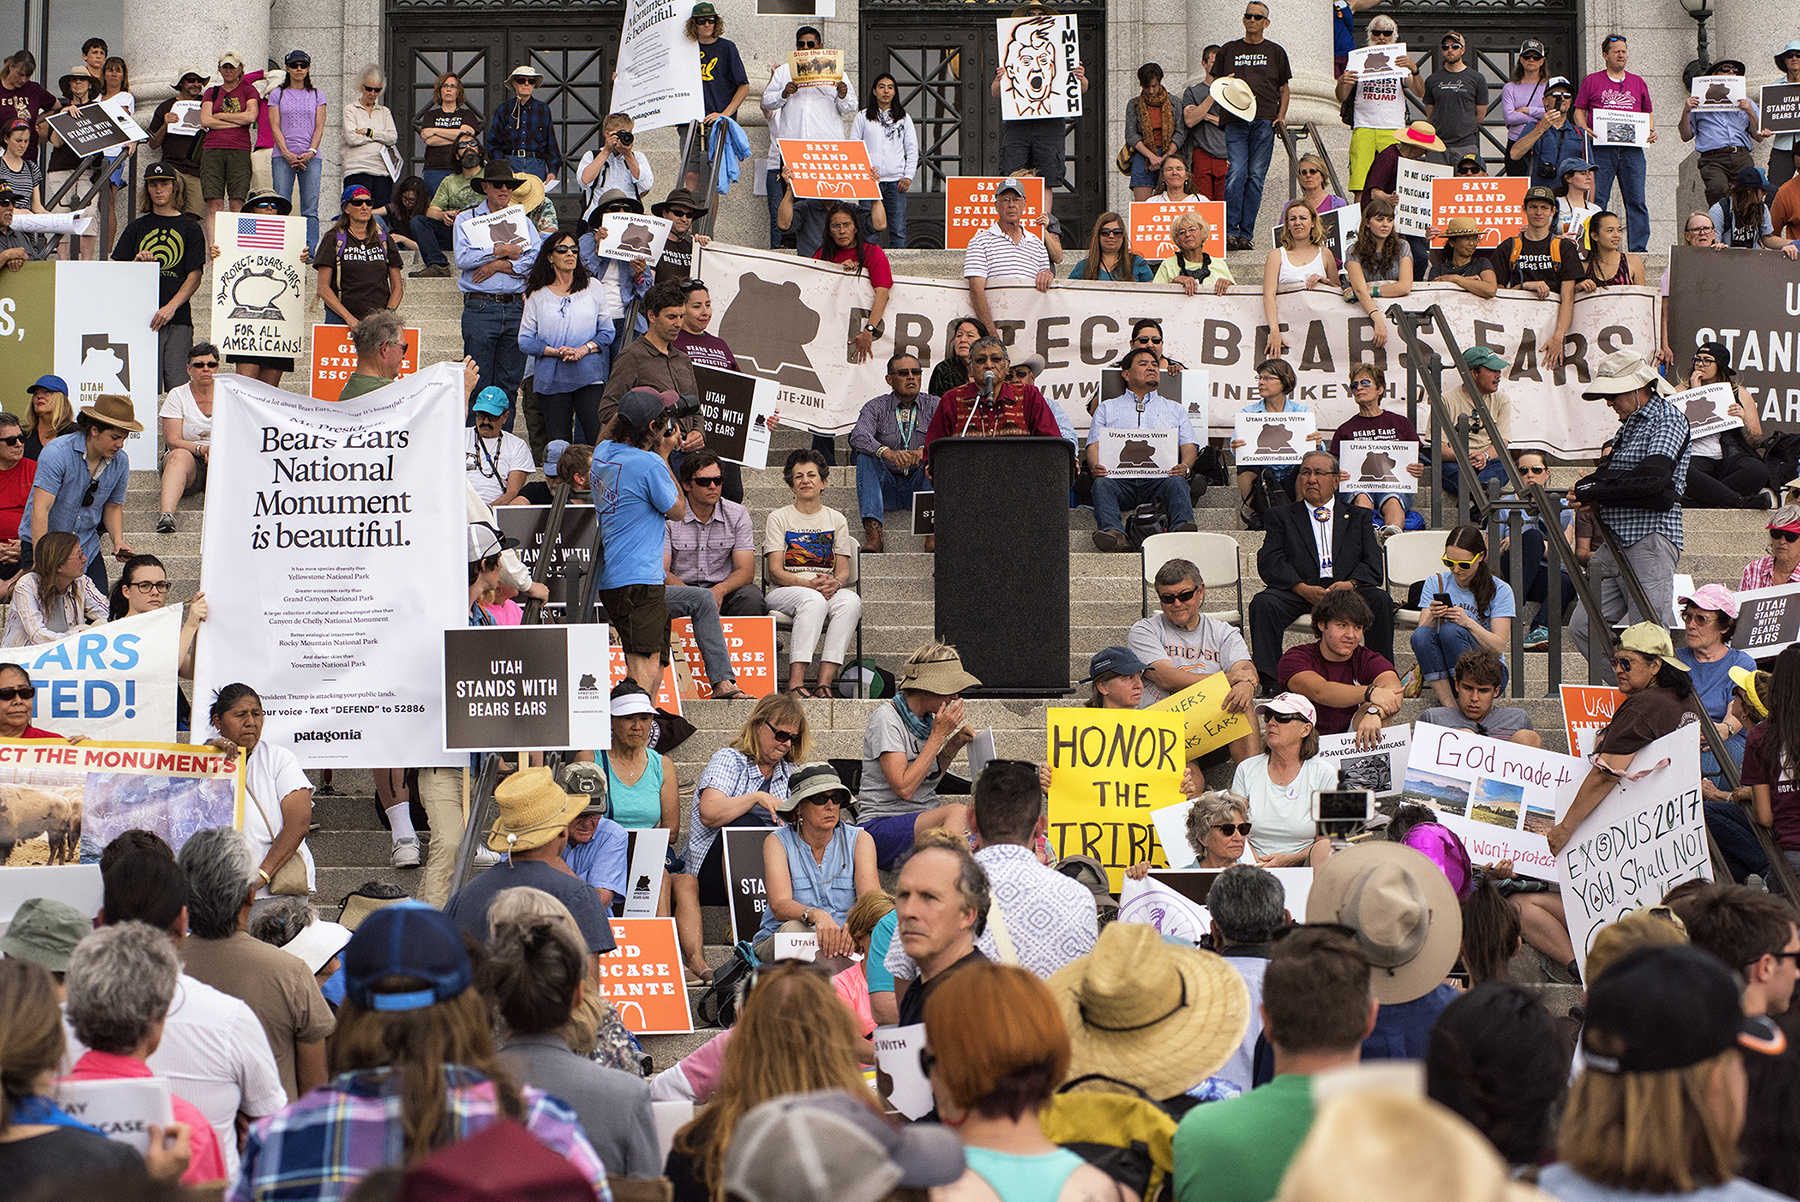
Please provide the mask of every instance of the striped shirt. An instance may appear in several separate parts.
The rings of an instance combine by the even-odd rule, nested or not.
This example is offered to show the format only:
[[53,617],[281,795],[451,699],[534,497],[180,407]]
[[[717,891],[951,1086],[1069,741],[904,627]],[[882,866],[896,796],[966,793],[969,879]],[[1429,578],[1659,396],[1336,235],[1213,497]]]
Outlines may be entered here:
[[[690,872],[698,873],[721,828],[706,825],[700,814],[700,794],[707,789],[716,789],[727,797],[740,797],[756,791],[766,792],[778,799],[788,797],[792,763],[784,758],[776,764],[773,772],[766,780],[755,762],[734,748],[726,747],[715,753],[694,787],[686,857]],[[756,806],[726,825],[773,827],[773,823],[762,806]]]
[[1043,240],[1027,229],[1022,228],[1020,240],[1016,243],[1004,233],[996,223],[972,238],[965,254],[965,278],[994,279],[1004,277],[1035,278],[1040,271],[1050,270],[1051,266]]

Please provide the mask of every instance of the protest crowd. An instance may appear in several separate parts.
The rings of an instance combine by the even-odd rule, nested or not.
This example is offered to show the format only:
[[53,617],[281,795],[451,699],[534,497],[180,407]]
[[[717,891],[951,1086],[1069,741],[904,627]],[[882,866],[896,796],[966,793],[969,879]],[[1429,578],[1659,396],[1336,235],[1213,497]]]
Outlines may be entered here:
[[[1247,0],[1241,35],[1206,48],[1202,77],[1143,63],[1116,162],[1125,208],[1082,230],[1051,212],[1072,164],[1060,110],[1030,107],[1055,5],[1020,7],[990,97],[1008,107],[956,288],[958,315],[918,342],[901,337],[923,209],[915,184],[932,152],[906,86],[880,73],[863,93],[815,25],[798,25],[792,57],[753,81],[711,1],[673,18],[702,69],[703,120],[672,130],[621,110],[561,146],[542,72],[513,67],[493,108],[446,73],[416,116],[384,105],[382,69],[357,75],[358,97],[327,96],[307,50],[217,56],[161,72],[164,94],[131,93],[131,67],[103,41],[68,48],[70,72],[21,49],[0,66],[0,302],[8,283],[89,260],[155,265],[154,356],[133,388],[70,380],[45,350],[0,417],[0,1194],[18,1199],[1311,1202],[1800,1198],[1800,433],[1731,337],[1671,335],[1684,277],[1652,243],[1644,151],[1662,123],[1692,145],[1702,200],[1680,241],[1800,280],[1800,124],[1768,129],[1754,88],[1655,99],[1613,33],[1593,73],[1557,75],[1529,29],[1485,126],[1491,86],[1462,33],[1426,54],[1377,0],[1334,0],[1332,84],[1349,134],[1343,175],[1290,141],[1291,84],[1279,8]],[[431,737],[349,750],[296,737],[294,698],[350,661],[288,660],[240,642],[322,620],[343,601],[276,580],[216,533],[269,509],[239,464],[210,462],[254,412],[265,449],[434,446],[435,540],[381,542],[375,522],[315,564],[361,570],[389,553],[424,574],[465,557],[466,599],[437,571],[436,611],[403,612],[426,680],[394,682],[394,698],[428,696]],[[1023,557],[1004,509],[970,560],[951,511],[977,502],[940,483],[970,440],[1017,439],[1068,458],[1067,510],[1029,515],[1073,546],[1068,687],[1031,693],[993,678],[991,648],[946,638],[929,605],[884,583],[997,595]],[[589,747],[535,735],[523,705],[503,742],[455,742],[453,637],[478,650],[494,692],[535,696],[508,628],[564,629],[566,655],[548,670],[602,734]],[[887,391],[796,399],[810,332],[707,219],[766,190],[769,249],[855,295],[829,314],[828,395],[841,367]],[[1539,303],[1548,330],[1532,357],[1451,343],[1439,385],[1396,301],[1439,283],[1504,337],[1501,305]],[[1058,364],[1012,306],[1117,286],[1099,391],[1039,387]],[[345,367],[321,395],[315,335],[285,348],[240,339],[238,309],[266,312],[220,284],[260,253],[323,329],[343,327]],[[1411,175],[1521,181],[1505,233],[1464,215],[1417,233]],[[162,665],[132,681],[167,731],[154,744],[94,717],[59,671]],[[1249,294],[1253,385],[1224,394],[1190,314]],[[1319,292],[1366,329],[1323,395],[1297,314]],[[829,196],[792,147],[855,144],[866,158],[866,196]],[[1703,73],[1800,87],[1800,36]],[[1616,288],[1655,316],[1586,342],[1577,310]],[[1600,452],[1557,445],[1551,409],[1611,410]],[[91,150],[63,117],[133,116],[141,134]],[[1291,197],[1259,228],[1276,143],[1293,157]],[[754,93],[772,150],[755,164],[736,117]],[[1183,205],[1146,255],[1134,205]],[[604,630],[608,662],[576,661],[574,631]],[[408,308],[455,302],[456,334]],[[1075,61],[1064,100],[1099,82]]]

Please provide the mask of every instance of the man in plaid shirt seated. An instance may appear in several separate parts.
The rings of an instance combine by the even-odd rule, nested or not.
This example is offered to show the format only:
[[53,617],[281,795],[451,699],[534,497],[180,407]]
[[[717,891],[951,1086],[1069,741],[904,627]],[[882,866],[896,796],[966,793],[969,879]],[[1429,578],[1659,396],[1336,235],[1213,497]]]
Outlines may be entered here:
[[[1620,351],[1603,358],[1583,399],[1604,399],[1621,419],[1609,465],[1579,480],[1570,494],[1577,510],[1591,511],[1613,534],[1656,612],[1642,615],[1629,600],[1610,549],[1600,546],[1589,563],[1589,578],[1600,583],[1599,602],[1608,623],[1653,620],[1666,629],[1673,626],[1673,576],[1684,540],[1679,498],[1685,487],[1690,450],[1690,426],[1683,414],[1656,392],[1654,370],[1638,355]],[[1569,627],[1579,649],[1592,660],[1586,608],[1578,606]],[[1616,683],[1611,664],[1604,661],[1597,666],[1608,685]]]

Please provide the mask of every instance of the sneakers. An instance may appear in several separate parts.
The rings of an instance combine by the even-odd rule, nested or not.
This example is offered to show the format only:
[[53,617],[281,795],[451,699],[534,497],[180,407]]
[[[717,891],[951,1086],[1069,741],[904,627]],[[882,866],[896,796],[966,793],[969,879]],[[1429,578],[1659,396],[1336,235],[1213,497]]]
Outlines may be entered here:
[[1780,500],[1774,490],[1769,488],[1764,488],[1744,501],[1744,507],[1755,510],[1770,510],[1778,508],[1780,504]]
[[474,866],[479,869],[491,868],[503,862],[505,858],[503,853],[497,852],[484,845],[478,845],[475,851]]
[[395,869],[415,869],[421,866],[420,840],[415,836],[395,840],[390,859],[391,867]]
[[1096,530],[1093,536],[1093,543],[1097,550],[1104,552],[1121,552],[1129,549],[1129,540],[1122,532],[1110,530]]
[[1198,528],[1196,523],[1189,521],[1173,527],[1173,532],[1196,532]]
[[1524,646],[1526,651],[1547,650],[1549,643],[1549,632],[1547,627],[1541,625],[1532,627],[1526,639]]
[[410,273],[410,278],[446,278],[452,275],[450,268],[445,263],[436,265],[427,265]]
[[176,532],[177,526],[174,514],[170,512],[161,512],[155,528],[157,534],[171,534]]

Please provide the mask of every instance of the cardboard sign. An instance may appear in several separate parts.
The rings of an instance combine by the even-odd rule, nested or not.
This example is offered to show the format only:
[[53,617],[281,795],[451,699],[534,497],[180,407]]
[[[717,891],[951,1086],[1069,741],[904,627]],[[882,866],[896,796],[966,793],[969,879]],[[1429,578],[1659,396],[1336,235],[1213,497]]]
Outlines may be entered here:
[[777,407],[781,388],[776,381],[695,363],[693,370],[700,393],[702,427],[706,448],[723,459],[759,469],[766,469],[770,437],[767,421]]
[[1730,111],[1738,109],[1740,101],[1747,97],[1745,77],[1735,75],[1700,75],[1693,78],[1690,89],[1690,96],[1699,102],[1694,111]]
[[615,899],[614,911],[628,918],[655,918],[666,869],[666,857],[671,832],[663,828],[628,829],[627,857],[628,879],[625,895]]
[[693,1028],[674,918],[613,918],[611,922],[616,948],[599,956],[600,994],[614,1005],[627,1029],[636,1035],[692,1033]]
[[1453,170],[1450,165],[1403,158],[1398,160],[1395,194],[1395,228],[1400,234],[1428,238],[1433,234],[1433,182],[1439,177],[1450,176]]
[[[995,223],[994,193],[1004,177],[990,176],[949,176],[945,182],[945,248],[952,250],[966,250],[973,237]],[[1028,176],[1018,181],[1024,186],[1026,206],[1021,218],[1022,226],[1041,239],[1044,231],[1043,179]]]
[[130,114],[119,107],[101,102],[95,102],[48,116],[46,122],[76,155],[83,158],[147,139],[147,135]]
[[1729,416],[1725,410],[1737,400],[1732,385],[1724,383],[1715,383],[1677,393],[1666,399],[1685,415],[1691,426],[1690,438],[1697,439],[1732,429],[1742,428],[1744,424],[1740,418]]
[[920,535],[933,535],[935,531],[935,493],[930,491],[920,491],[913,493],[911,534]]
[[529,247],[530,239],[526,231],[530,224],[523,207],[517,203],[497,211],[470,216],[463,224],[466,236],[472,247],[492,252],[497,246],[516,246],[522,251]]
[[1403,76],[1407,73],[1397,65],[1399,60],[1407,55],[1407,45],[1403,43],[1388,43],[1352,49],[1347,56],[1345,71],[1356,73],[1359,80],[1370,77]]
[[[1560,691],[1568,745],[1572,754],[1583,760],[1593,753],[1599,733],[1609,725],[1615,711],[1626,695],[1619,690],[1609,686],[1560,684]],[[1744,630],[1744,624],[1740,622],[1739,631]]]
[[[567,606],[569,582],[566,574],[571,563],[579,564],[585,573],[598,529],[596,513],[586,495],[573,492],[564,509],[551,563],[543,579],[550,595],[543,607],[560,611]],[[498,507],[492,511],[502,535],[519,541],[515,552],[527,572],[533,571],[545,541],[552,506],[523,505]]]
[[1432,180],[1432,214],[1434,245],[1444,245],[1443,231],[1453,217],[1473,218],[1485,230],[1478,245],[1482,249],[1497,247],[1501,239],[1518,232],[1524,224],[1522,207],[1525,193],[1532,181],[1524,177],[1465,177],[1445,176]]
[[1235,422],[1235,438],[1246,444],[1235,449],[1236,464],[1240,469],[1299,464],[1305,452],[1316,449],[1316,444],[1310,436],[1318,432],[1316,414],[1289,410],[1279,413],[1238,413]]
[[[1211,918],[1205,900],[1222,869],[1153,869],[1143,881],[1127,880],[1121,890],[1119,915],[1115,921],[1140,923],[1152,926],[1162,935],[1195,943],[1210,930]],[[1283,908],[1297,921],[1304,921],[1313,874],[1312,867],[1266,869],[1280,881],[1284,890]]]
[[922,1071],[920,1053],[927,1043],[924,1023],[906,1026],[881,1026],[876,1028],[873,1038],[883,1086],[882,1093],[893,1107],[910,1120],[919,1120],[933,1109],[935,1102],[929,1080]]
[[148,1151],[152,1124],[167,1132],[174,1120],[170,1082],[165,1077],[153,1076],[104,1080],[61,1080],[54,1087],[55,1101],[66,1114],[97,1129],[109,1139],[133,1147],[140,1155]]
[[1594,109],[1591,114],[1594,144],[1615,147],[1646,147],[1652,114],[1612,109]]
[[600,686],[600,667],[609,651],[604,627],[593,624],[562,626],[473,626],[444,631],[445,751],[545,750],[611,747],[609,688]]
[[1749,590],[1736,594],[1741,609],[1732,642],[1734,648],[1746,651],[1758,660],[1772,658],[1800,639],[1800,584],[1786,584],[1763,589]]
[[1184,728],[1185,744],[1183,755],[1186,760],[1195,759],[1207,752],[1243,737],[1254,729],[1254,715],[1228,713],[1222,705],[1232,686],[1223,671],[1210,674],[1198,682],[1147,707],[1145,712],[1170,712],[1181,718]]
[[1512,860],[1517,873],[1549,880],[1556,869],[1545,836],[1571,801],[1589,769],[1582,760],[1556,752],[1505,742],[1467,731],[1416,722],[1404,783],[1405,800],[1436,809],[1440,822],[1459,836],[1475,864]]
[[1776,83],[1762,86],[1760,90],[1760,105],[1761,127],[1775,133],[1789,133],[1800,132],[1800,84]]
[[379,145],[378,150],[384,166],[391,179],[397,182],[404,173],[405,159],[395,146]]
[[1639,906],[1657,904],[1672,887],[1689,879],[1713,880],[1700,784],[1700,728],[1690,722],[1638,751],[1628,772],[1574,831],[1556,862],[1569,934],[1583,964],[1597,930]]
[[[350,328],[342,325],[314,324],[312,328],[312,361],[310,395],[319,400],[337,402],[348,377],[354,372],[357,356]],[[406,349],[402,359],[398,379],[418,371],[421,333],[420,328],[408,327],[404,330]]]
[[1166,476],[1179,459],[1176,429],[1106,429],[1100,431],[1097,446],[1098,463],[1110,474],[1123,478],[1154,478]]
[[[666,664],[654,698],[654,703],[658,709],[675,714],[682,714],[681,699],[673,663]],[[622,647],[615,642],[609,648],[609,675],[608,692],[626,677],[626,664]],[[610,701],[608,701],[608,711],[610,719]]]
[[796,50],[789,53],[787,59],[791,80],[802,86],[820,83],[834,83],[844,78],[842,59],[843,51],[834,49],[812,49],[803,51]]
[[[737,685],[746,694],[759,698],[775,692],[776,641],[774,615],[760,616],[723,616],[719,619]],[[690,617],[673,619],[672,631],[686,649],[694,690],[691,695],[696,699],[709,699],[712,695],[712,685],[708,678]]]
[[1346,440],[1341,443],[1341,463],[1348,477],[1340,481],[1339,492],[1347,494],[1364,493],[1375,495],[1386,493],[1415,494],[1420,481],[1407,470],[1407,465],[1418,462],[1418,443],[1409,441],[1383,440]]
[[221,211],[215,218],[213,245],[218,251],[209,281],[212,291],[213,339],[222,354],[299,357],[303,348],[306,308],[314,293],[313,273],[301,260],[307,245],[305,218]]
[[1073,14],[1053,15],[1042,13],[1020,18],[999,19],[996,24],[1000,68],[1000,104],[1002,120],[1057,118],[1079,118],[1083,111],[1083,95],[1074,71],[1081,65],[1077,21]]
[[1058,855],[1092,855],[1106,867],[1111,890],[1117,892],[1125,868],[1150,856],[1155,840],[1149,812],[1180,800],[1185,732],[1182,719],[1168,712],[1056,708],[1048,710],[1047,761],[1053,773],[1049,794],[1049,833]]
[[593,231],[597,255],[602,258],[631,262],[642,259],[652,266],[660,262],[673,224],[664,218],[628,213],[609,213],[602,215],[601,225]]
[[1339,775],[1337,788],[1346,790],[1369,789],[1378,797],[1397,796],[1403,792],[1413,729],[1407,725],[1383,727],[1380,742],[1373,748],[1357,748],[1354,732],[1320,737],[1317,756],[1337,763]]
[[0,934],[10,925],[20,906],[27,900],[41,898],[63,902],[89,918],[97,917],[103,905],[104,881],[96,861],[90,864],[77,864],[10,867],[0,874]]
[[723,856],[724,878],[729,891],[733,943],[756,938],[768,903],[764,875],[763,844],[774,828],[758,826],[725,828],[716,836],[724,841]]
[[829,201],[875,200],[879,198],[879,187],[868,157],[866,144],[858,140],[804,140],[783,138],[778,140],[794,197]]
[[816,933],[810,932],[791,932],[777,931],[772,937],[771,954],[776,961],[787,960],[797,960],[810,963],[817,959],[818,941]]
[[1223,259],[1226,254],[1225,237],[1225,205],[1222,200],[1156,201],[1130,202],[1128,231],[1131,249],[1142,257],[1157,260],[1173,257],[1177,252],[1171,228],[1176,217],[1185,212],[1198,212],[1208,225],[1208,234],[1200,249],[1215,259]]

